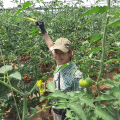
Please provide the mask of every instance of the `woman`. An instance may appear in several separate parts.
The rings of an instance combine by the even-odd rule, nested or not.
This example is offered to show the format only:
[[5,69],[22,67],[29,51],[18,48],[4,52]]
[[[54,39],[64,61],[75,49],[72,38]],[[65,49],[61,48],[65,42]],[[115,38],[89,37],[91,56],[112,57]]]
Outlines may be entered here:
[[[82,73],[78,70],[77,69],[75,73],[73,76],[72,71],[76,68],[77,68],[76,64],[73,62],[71,58],[72,58],[71,42],[66,38],[60,38],[55,41],[55,43],[53,43],[53,42],[49,36],[48,35],[44,27],[44,22],[43,22],[39,20],[35,24],[39,26],[41,30],[43,35],[44,35],[45,41],[49,49],[52,53],[54,57],[57,64],[57,67],[56,68],[60,66],[58,65],[63,65],[69,63],[69,65],[68,65],[59,71],[54,75],[54,79],[53,82],[54,82],[56,87],[55,90],[60,90],[65,93],[71,91],[76,91],[81,90],[80,86],[79,85],[79,80],[82,76]],[[54,120],[62,120],[62,118],[63,118],[61,114],[56,111],[56,108],[55,110],[53,106],[54,115],[53,113]]]

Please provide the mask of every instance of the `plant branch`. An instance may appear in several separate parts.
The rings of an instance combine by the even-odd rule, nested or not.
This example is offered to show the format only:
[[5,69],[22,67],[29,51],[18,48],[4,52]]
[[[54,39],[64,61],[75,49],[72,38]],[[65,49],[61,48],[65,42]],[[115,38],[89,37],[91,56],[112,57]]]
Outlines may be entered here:
[[21,95],[23,95],[23,93],[22,93],[18,90],[6,83],[0,80],[0,84],[1,83],[14,91]]
[[32,91],[36,88],[36,84],[35,84],[31,91],[28,93],[28,95],[32,93]]
[[28,93],[26,91],[24,95],[23,106],[23,114],[22,118],[23,116],[22,120],[25,120],[27,107],[27,99]]
[[[105,54],[105,39],[107,31],[107,27],[105,25],[104,31],[102,45],[102,56],[100,66],[100,73],[97,80],[97,85],[98,97],[100,95],[99,84],[98,83],[100,80],[100,78],[103,72],[103,67]],[[107,13],[106,17],[107,15],[106,20],[106,25],[107,25],[109,20],[108,11]],[[108,0],[108,6],[110,12],[110,0]]]
[[36,112],[27,118],[27,120],[29,120],[35,115],[41,112],[46,109],[51,108],[53,106],[60,105],[62,103],[57,103],[59,104],[56,104],[46,107],[46,104],[44,108]]

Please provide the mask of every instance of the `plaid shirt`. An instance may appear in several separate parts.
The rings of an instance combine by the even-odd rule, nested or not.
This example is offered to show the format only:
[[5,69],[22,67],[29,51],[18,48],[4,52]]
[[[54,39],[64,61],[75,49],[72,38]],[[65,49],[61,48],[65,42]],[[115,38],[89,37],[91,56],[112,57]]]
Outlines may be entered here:
[[82,76],[82,72],[81,74],[80,70],[77,70],[74,75],[75,76],[72,76],[72,72],[74,68],[77,68],[76,64],[72,61],[71,60],[72,64],[65,67],[58,72],[54,75],[53,83],[54,83],[56,87],[55,90],[58,90],[58,80],[59,82],[58,78],[59,72],[60,74],[60,90],[65,93],[67,92],[74,91],[83,91],[81,88],[80,84],[79,86],[79,81]]

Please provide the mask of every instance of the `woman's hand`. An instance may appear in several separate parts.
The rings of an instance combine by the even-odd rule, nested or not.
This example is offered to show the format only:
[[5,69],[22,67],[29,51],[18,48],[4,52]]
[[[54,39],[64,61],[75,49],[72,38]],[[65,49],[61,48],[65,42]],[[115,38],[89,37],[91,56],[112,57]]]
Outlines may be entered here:
[[44,22],[39,20],[37,20],[36,25],[39,26],[42,32],[42,34],[43,34],[47,33],[44,27]]

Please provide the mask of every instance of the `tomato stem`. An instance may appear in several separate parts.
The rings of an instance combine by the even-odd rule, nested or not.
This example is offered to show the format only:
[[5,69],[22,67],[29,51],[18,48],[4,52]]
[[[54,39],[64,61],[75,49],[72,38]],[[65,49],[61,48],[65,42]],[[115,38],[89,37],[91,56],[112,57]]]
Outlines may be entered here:
[[[104,31],[102,45],[102,56],[100,66],[100,73],[97,80],[97,85],[98,97],[100,95],[100,91],[98,82],[100,81],[100,78],[103,72],[103,67],[105,54],[105,41],[107,29],[107,28],[105,25]],[[109,19],[109,15],[108,15],[110,11],[110,0],[108,0],[108,11],[106,17],[106,26],[108,23]]]
[[27,99],[28,93],[26,91],[23,97],[23,113],[22,120],[25,120],[27,108]]
[[11,89],[16,92],[20,95],[23,95],[23,93],[22,93],[18,90],[8,84],[3,81],[0,80],[0,84],[1,83]]
[[31,94],[34,89],[36,88],[36,83],[32,89],[28,94]]

